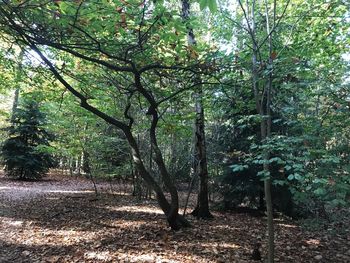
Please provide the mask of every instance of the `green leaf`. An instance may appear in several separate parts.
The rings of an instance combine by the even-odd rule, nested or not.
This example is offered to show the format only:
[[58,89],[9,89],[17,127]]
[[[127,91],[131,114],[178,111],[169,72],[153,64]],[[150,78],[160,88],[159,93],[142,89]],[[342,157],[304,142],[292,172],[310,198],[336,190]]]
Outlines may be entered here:
[[237,172],[242,171],[248,168],[248,166],[246,165],[241,165],[237,164],[239,165],[233,165],[229,166],[231,167],[233,172]]
[[270,178],[270,172],[268,171],[262,170],[264,171],[259,171],[257,174],[257,176],[261,177],[261,179],[259,179],[263,181]]
[[283,164],[284,163],[282,159],[278,157],[273,157],[275,158],[271,158],[269,161],[269,163],[271,163],[275,162],[279,164]]
[[302,180],[302,176],[300,174],[296,173],[295,172],[294,177],[295,179],[299,181]]
[[325,189],[321,188],[316,189],[314,192],[316,195],[322,195],[326,194],[326,193]]
[[66,14],[69,7],[69,6],[65,1],[64,3],[63,1],[59,3],[59,5],[61,13]]
[[208,0],[200,0],[199,5],[200,3],[200,9],[203,10],[208,6]]
[[273,185],[281,185],[279,186],[287,185],[287,182],[284,180],[274,180],[273,183]]
[[209,10],[212,12],[210,13],[215,13],[217,10],[217,4],[216,0],[208,0],[208,4]]

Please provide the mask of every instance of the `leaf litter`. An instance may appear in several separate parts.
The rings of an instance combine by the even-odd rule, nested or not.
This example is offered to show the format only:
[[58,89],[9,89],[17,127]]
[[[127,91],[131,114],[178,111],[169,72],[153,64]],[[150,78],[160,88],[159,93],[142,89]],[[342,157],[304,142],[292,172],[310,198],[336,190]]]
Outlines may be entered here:
[[[38,182],[22,182],[0,177],[0,262],[22,263],[27,262],[39,263],[62,262],[154,262],[158,263],[215,262],[256,262],[251,259],[251,253],[255,243],[261,243],[262,261],[266,259],[266,240],[265,218],[255,217],[245,214],[214,212],[215,220],[197,220],[188,215],[192,227],[175,232],[170,230],[161,211],[154,200],[138,201],[130,195],[111,193],[108,182],[98,182],[99,196],[96,198],[90,181],[83,178],[75,178],[52,175],[49,179]],[[287,218],[275,219],[276,243],[276,262],[350,262],[350,235],[347,229],[339,233],[330,232],[326,229],[318,232],[306,230]]]

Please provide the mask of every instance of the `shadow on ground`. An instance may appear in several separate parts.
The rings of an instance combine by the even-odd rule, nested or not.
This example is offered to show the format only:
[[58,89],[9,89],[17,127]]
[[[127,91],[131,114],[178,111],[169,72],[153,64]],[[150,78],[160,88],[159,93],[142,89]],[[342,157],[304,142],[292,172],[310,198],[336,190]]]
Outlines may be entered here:
[[[251,250],[255,243],[265,239],[265,218],[256,218],[241,214],[226,214],[214,213],[216,219],[208,221],[198,221],[190,218],[193,227],[176,232],[171,231],[166,224],[165,218],[154,201],[137,202],[133,197],[125,195],[113,195],[103,191],[97,198],[91,190],[90,182],[82,180],[50,180],[37,183],[29,182],[16,182],[0,179],[0,215],[1,219],[0,230],[0,262],[185,262],[251,262],[250,257]],[[321,255],[324,262],[347,262],[332,256],[326,244],[332,241],[310,233],[305,233],[298,227],[290,222],[276,221],[277,247],[277,262],[318,262],[315,257]],[[343,254],[346,254],[346,249],[340,245],[337,249]],[[267,250],[263,244],[262,251]]]

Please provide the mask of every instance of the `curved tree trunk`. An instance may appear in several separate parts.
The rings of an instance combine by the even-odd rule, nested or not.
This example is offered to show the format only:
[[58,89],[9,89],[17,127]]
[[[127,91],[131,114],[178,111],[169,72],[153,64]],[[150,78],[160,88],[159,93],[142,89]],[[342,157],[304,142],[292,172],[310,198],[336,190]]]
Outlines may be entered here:
[[[166,216],[170,227],[174,230],[178,230],[182,227],[186,227],[190,226],[189,222],[182,217],[182,216],[178,214],[178,208],[177,191],[175,186],[166,178],[162,177],[167,187],[170,192],[172,199],[170,204],[164,194],[162,189],[156,181],[147,170],[141,158],[141,155],[137,144],[130,130],[124,132],[131,148],[133,162],[140,175],[145,181],[147,185],[155,191],[157,200],[160,207]],[[160,150],[157,145],[157,151],[153,144],[155,156],[155,161],[159,167],[160,170],[163,170],[163,174],[164,172],[165,166],[162,165],[162,158],[159,157],[159,153],[156,152]],[[175,199],[173,200],[174,195]]]

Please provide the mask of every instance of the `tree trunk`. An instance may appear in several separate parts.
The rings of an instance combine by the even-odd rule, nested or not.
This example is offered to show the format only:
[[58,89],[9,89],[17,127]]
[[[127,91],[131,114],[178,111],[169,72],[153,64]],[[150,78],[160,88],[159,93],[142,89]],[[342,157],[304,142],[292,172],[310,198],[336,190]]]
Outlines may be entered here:
[[11,119],[10,121],[12,125],[14,124],[15,120],[16,113],[15,115],[18,106],[19,96],[19,87],[16,87],[14,95],[13,103],[12,108]]
[[74,175],[73,170],[74,172],[74,157],[70,156],[69,159],[69,173],[72,178]]
[[[162,210],[166,216],[170,227],[174,230],[178,230],[182,227],[187,227],[191,225],[182,216],[178,214],[178,201],[174,195],[174,190],[177,197],[177,191],[175,187],[169,182],[168,178],[162,177],[167,187],[170,192],[172,200],[171,205],[167,200],[160,186],[159,185],[146,169],[144,164],[141,158],[140,152],[137,144],[130,130],[124,130],[125,134],[131,148],[134,166],[137,170],[148,186],[152,188],[155,191],[158,203]],[[155,160],[160,169],[164,170],[166,168],[161,165],[161,160],[159,160],[159,153],[156,152],[160,149],[153,144]]]
[[[204,124],[205,118],[204,119],[203,96],[203,91],[200,85],[195,92],[194,90],[193,96],[195,101],[195,110],[196,114],[195,118],[194,137],[194,176],[198,176],[199,180],[199,187],[197,200],[197,204],[195,208],[191,214],[196,217],[204,219],[213,217],[209,210],[208,185],[208,174],[207,163],[206,148]],[[184,21],[188,20],[190,17],[190,5],[189,0],[182,0],[182,17]],[[195,37],[192,28],[188,28],[188,45],[191,46],[196,45]],[[202,82],[198,77],[197,82]]]
[[15,80],[15,86],[16,84],[15,90],[12,108],[11,118],[10,121],[11,125],[14,125],[15,119],[16,114],[15,114],[18,107],[19,98],[20,86],[20,85],[22,81],[22,64],[23,56],[23,52],[22,49],[19,55],[19,62],[18,67],[16,73]]
[[[264,155],[264,160],[263,169],[265,173],[266,178],[264,180],[264,190],[266,206],[267,219],[268,237],[268,257],[267,262],[269,263],[273,263],[274,261],[274,236],[273,213],[272,205],[271,186],[271,179],[269,163],[268,164],[270,154],[269,154],[268,150],[265,150]],[[270,125],[268,124],[268,120],[264,119],[263,119],[261,123],[261,139],[263,142],[270,137]]]
[[[265,134],[265,138],[261,139],[265,140],[271,137],[271,95],[273,76],[273,63],[272,54],[273,50],[272,41],[272,33],[270,29],[269,15],[268,8],[268,4],[266,0],[265,0],[266,16],[266,32],[268,36],[269,58],[269,62],[270,70],[266,86],[266,102],[265,106],[266,111],[265,127],[266,131]],[[274,235],[273,212],[273,208],[271,192],[271,176],[270,174],[264,182],[264,186],[266,206],[267,215],[268,233],[268,263],[274,263]],[[269,164],[270,154],[268,150],[266,150],[264,164],[264,172],[270,172]],[[276,10],[276,0],[274,0],[273,13],[273,25],[275,28]]]
[[194,157],[196,162],[195,165],[195,171],[199,178],[199,189],[196,208],[192,212],[191,214],[198,218],[204,219],[213,217],[209,210],[208,185],[208,174],[206,152],[205,136],[204,125],[204,109],[202,103],[202,89],[194,94],[196,107],[195,137],[195,155]]
[[91,173],[90,158],[89,154],[86,149],[84,149],[82,155],[82,169],[84,173],[89,174]]
[[[249,12],[246,18],[249,26],[251,18],[251,25],[249,29],[251,37],[253,43],[252,48],[252,85],[256,106],[257,113],[260,115],[261,120],[260,124],[261,132],[261,143],[266,143],[267,139],[271,136],[271,117],[270,106],[272,82],[272,72],[271,70],[265,87],[266,90],[261,93],[258,86],[259,76],[257,68],[257,58],[259,53],[259,49],[256,40],[256,32],[255,9],[256,0],[252,0],[251,15],[249,19]],[[264,192],[266,205],[268,238],[268,254],[267,263],[274,263],[274,232],[272,208],[271,187],[271,179],[269,163],[270,154],[268,150],[264,150],[263,155],[264,162],[263,166],[264,176]],[[266,7],[266,26],[268,38],[269,52],[269,63],[272,71],[272,35],[270,31],[269,22],[268,6],[265,1]],[[248,1],[247,3],[247,10],[249,10]],[[241,2],[239,3],[243,9]],[[275,5],[274,6],[274,13],[275,11]]]

